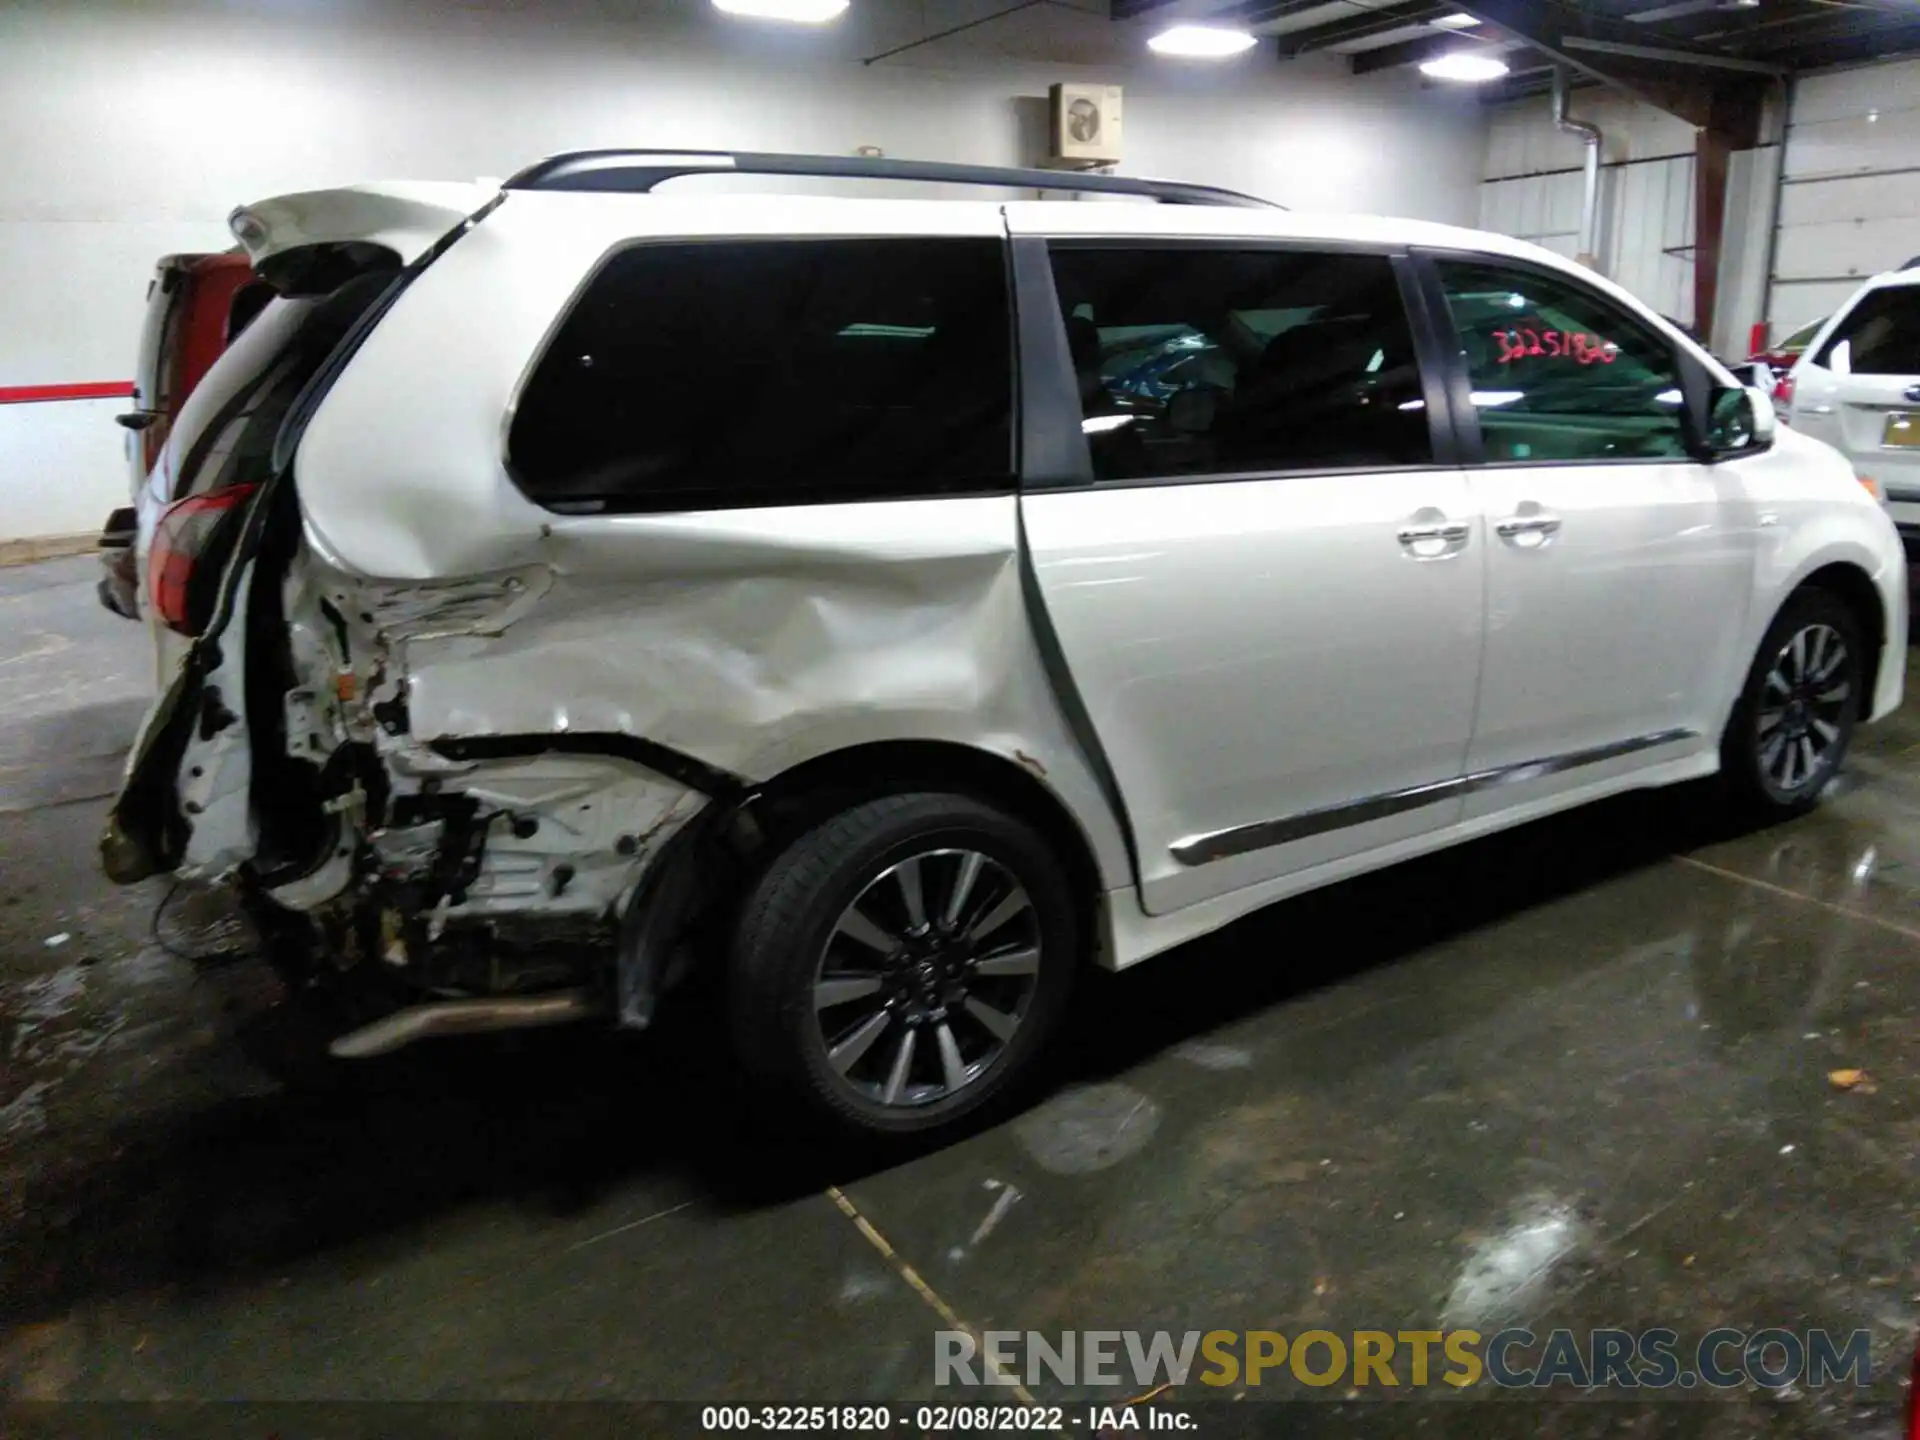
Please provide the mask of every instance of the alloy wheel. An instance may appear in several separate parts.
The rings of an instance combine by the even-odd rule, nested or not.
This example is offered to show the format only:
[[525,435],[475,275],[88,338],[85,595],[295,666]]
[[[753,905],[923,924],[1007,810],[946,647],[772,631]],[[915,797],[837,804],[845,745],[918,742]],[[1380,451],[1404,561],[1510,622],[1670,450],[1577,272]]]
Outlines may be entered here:
[[976,849],[923,850],[883,869],[845,908],[822,949],[811,988],[817,1034],[831,1072],[861,1099],[887,1107],[917,1107],[943,1101],[978,1081],[1003,1055],[1029,1010],[1042,965],[1038,915],[1025,889],[1005,865]]
[[1779,651],[1765,679],[1755,727],[1759,766],[1768,782],[1787,794],[1801,789],[1824,774],[1843,735],[1852,696],[1846,641],[1835,628],[1823,623],[1813,623],[1798,629]]

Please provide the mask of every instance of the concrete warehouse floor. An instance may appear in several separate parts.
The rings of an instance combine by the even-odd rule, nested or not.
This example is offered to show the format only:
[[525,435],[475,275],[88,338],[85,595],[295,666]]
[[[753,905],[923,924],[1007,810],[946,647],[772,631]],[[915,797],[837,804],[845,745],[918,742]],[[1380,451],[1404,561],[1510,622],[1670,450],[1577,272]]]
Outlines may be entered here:
[[[816,1156],[756,1128],[698,1016],[650,1036],[550,1034],[423,1046],[370,1068],[299,1067],[301,1024],[243,954],[198,970],[155,942],[159,884],[115,890],[96,871],[92,842],[149,684],[143,632],[98,607],[87,558],[0,571],[0,1396],[31,1398],[903,1400],[931,1397],[935,1298],[976,1329],[1166,1329],[1672,1326],[1690,1339],[1719,1324],[1871,1331],[1873,1385],[1659,1406],[1655,1434],[1894,1434],[1920,1301],[1920,703],[1861,736],[1838,796],[1816,816],[1763,833],[1721,837],[1700,790],[1630,798],[1289,903],[1133,972],[1085,984],[1052,1096],[1005,1126],[884,1170]],[[205,902],[188,898],[157,929],[172,946],[235,951],[245,936]],[[1420,1429],[1459,1403],[1390,1412],[1392,1432]],[[1562,1433],[1537,1415],[1514,1433]]]

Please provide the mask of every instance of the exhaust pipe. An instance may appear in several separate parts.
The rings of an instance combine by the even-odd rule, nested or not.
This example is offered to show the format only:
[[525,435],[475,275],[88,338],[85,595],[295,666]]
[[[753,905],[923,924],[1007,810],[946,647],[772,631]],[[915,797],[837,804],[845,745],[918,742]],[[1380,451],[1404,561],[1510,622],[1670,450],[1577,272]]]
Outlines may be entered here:
[[418,1040],[436,1036],[463,1035],[552,1026],[595,1017],[602,1009],[580,989],[533,996],[466,999],[425,1004],[406,1008],[332,1040],[328,1051],[338,1059],[360,1059],[390,1054]]
[[1598,219],[1602,133],[1596,125],[1572,119],[1568,113],[1570,86],[1570,79],[1566,66],[1556,65],[1552,73],[1552,120],[1558,130],[1580,138],[1585,148],[1583,170],[1583,193],[1577,261],[1590,268],[1598,270],[1599,223]]

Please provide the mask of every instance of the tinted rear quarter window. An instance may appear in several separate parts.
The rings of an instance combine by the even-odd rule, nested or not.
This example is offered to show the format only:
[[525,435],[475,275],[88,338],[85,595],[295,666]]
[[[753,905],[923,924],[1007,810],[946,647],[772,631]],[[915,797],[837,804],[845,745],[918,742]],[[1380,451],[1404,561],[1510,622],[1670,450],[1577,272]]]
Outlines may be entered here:
[[166,462],[171,467],[171,499],[218,490],[237,484],[262,482],[269,477],[274,442],[293,401],[360,316],[391,283],[390,275],[373,275],[351,281],[324,298],[270,299],[218,358],[187,399],[169,441]]
[[1920,285],[1891,286],[1869,292],[1842,322],[1819,356],[1819,363],[1838,374],[1879,375],[1920,375]]
[[579,512],[691,509],[939,495],[1011,488],[1012,343],[1003,246],[990,239],[833,239],[635,245],[605,262],[562,322],[519,397],[509,439],[509,468],[526,495],[551,508]]

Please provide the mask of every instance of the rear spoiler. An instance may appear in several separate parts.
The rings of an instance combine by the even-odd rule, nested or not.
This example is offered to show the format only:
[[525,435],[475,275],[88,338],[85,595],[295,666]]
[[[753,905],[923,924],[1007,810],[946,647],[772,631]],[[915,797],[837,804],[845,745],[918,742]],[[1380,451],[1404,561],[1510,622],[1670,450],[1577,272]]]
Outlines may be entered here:
[[232,211],[228,226],[263,279],[283,294],[324,293],[354,274],[409,265],[499,194],[498,184],[449,182],[396,182],[305,192],[269,198]]

